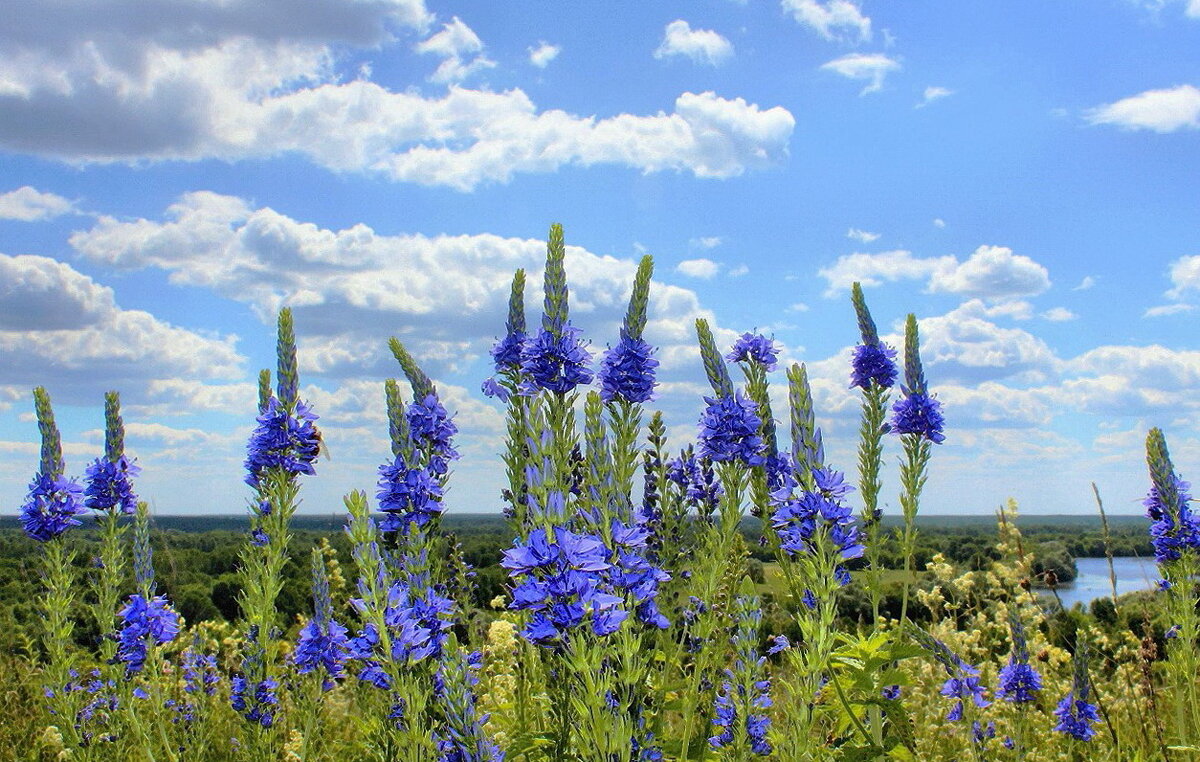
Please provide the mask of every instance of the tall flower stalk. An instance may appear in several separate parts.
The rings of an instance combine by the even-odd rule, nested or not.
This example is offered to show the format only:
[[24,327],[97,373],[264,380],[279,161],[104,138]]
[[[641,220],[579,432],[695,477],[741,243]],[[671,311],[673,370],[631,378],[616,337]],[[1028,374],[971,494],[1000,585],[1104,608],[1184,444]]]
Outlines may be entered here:
[[856,282],[852,285],[851,299],[856,315],[862,342],[853,348],[851,387],[860,389],[862,396],[858,451],[859,489],[862,500],[861,520],[866,538],[868,564],[865,575],[872,607],[873,627],[877,631],[880,625],[880,604],[882,593],[881,545],[879,541],[882,511],[879,507],[879,496],[882,486],[880,475],[883,456],[883,440],[889,429],[887,418],[890,391],[895,382],[897,371],[894,361],[896,352],[881,341],[876,325],[869,310],[860,284]]
[[1144,504],[1151,522],[1150,534],[1167,599],[1166,609],[1175,635],[1168,640],[1168,659],[1166,665],[1168,679],[1175,697],[1175,731],[1177,743],[1188,746],[1200,745],[1200,698],[1196,678],[1200,670],[1200,654],[1197,650],[1197,639],[1200,635],[1200,617],[1197,613],[1197,576],[1200,572],[1200,518],[1192,510],[1188,484],[1175,473],[1163,432],[1157,427],[1149,431],[1146,442],[1147,459],[1152,485]]
[[787,652],[797,678],[791,682],[796,699],[789,735],[795,739],[796,759],[809,755],[822,686],[829,680],[828,670],[836,639],[836,601],[840,589],[851,581],[845,563],[863,555],[864,550],[857,523],[844,499],[850,489],[841,474],[826,467],[820,433],[816,425],[805,367],[794,364],[788,373],[790,413],[793,446],[792,461],[778,488],[770,494],[774,510],[770,517],[781,570],[793,602],[796,620],[804,639],[804,648]]
[[71,744],[78,743],[78,735],[74,725],[74,700],[67,684],[71,678],[73,659],[68,649],[73,629],[70,612],[74,599],[73,553],[66,547],[64,534],[70,527],[82,524],[77,517],[84,512],[82,488],[74,481],[65,477],[60,434],[56,424],[49,395],[43,387],[33,389],[35,409],[41,440],[41,455],[39,467],[22,507],[22,522],[25,533],[42,545],[42,573],[44,589],[38,603],[43,626],[42,641],[48,664],[43,689],[60,731]]
[[111,391],[105,394],[105,455],[92,463],[86,470],[85,506],[96,512],[101,531],[101,541],[98,570],[92,582],[98,605],[93,609],[101,639],[100,644],[101,657],[106,664],[112,664],[116,649],[115,628],[118,602],[127,562],[123,539],[127,528],[122,522],[122,517],[136,514],[137,499],[132,486],[132,480],[141,470],[125,456],[124,447],[125,434],[118,392]]
[[913,584],[911,579],[917,530],[916,521],[921,496],[926,480],[932,444],[944,442],[941,402],[930,395],[919,352],[919,336],[916,316],[910,313],[906,318],[904,368],[905,380],[902,397],[894,404],[891,431],[900,436],[903,450],[900,471],[903,530],[901,541],[901,553],[904,560],[904,575],[900,620],[901,631],[907,627],[908,601]]
[[256,491],[250,507],[250,538],[242,552],[241,581],[242,585],[241,606],[244,631],[241,674],[233,679],[233,708],[260,729],[250,735],[250,746],[272,754],[279,741],[270,729],[275,726],[279,705],[281,635],[276,604],[283,582],[282,569],[287,561],[290,539],[289,523],[298,505],[298,475],[315,473],[314,463],[322,447],[321,435],[315,424],[317,417],[300,398],[296,343],[291,310],[281,309],[277,325],[277,369],[275,394],[271,394],[269,372],[260,373],[259,415],[248,445],[246,482]]

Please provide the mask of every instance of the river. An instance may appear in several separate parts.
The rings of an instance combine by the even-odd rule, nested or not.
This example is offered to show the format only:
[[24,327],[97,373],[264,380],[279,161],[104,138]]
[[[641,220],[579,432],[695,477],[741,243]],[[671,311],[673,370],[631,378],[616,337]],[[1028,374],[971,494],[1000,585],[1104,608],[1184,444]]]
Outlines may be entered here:
[[[1070,608],[1076,603],[1081,603],[1086,607],[1095,599],[1112,595],[1107,558],[1076,558],[1077,577],[1070,585],[1059,585],[1058,594],[1065,608]],[[1153,588],[1159,577],[1158,567],[1153,560],[1136,557],[1114,557],[1113,562],[1117,578],[1117,595]],[[1051,595],[1047,590],[1044,595]]]

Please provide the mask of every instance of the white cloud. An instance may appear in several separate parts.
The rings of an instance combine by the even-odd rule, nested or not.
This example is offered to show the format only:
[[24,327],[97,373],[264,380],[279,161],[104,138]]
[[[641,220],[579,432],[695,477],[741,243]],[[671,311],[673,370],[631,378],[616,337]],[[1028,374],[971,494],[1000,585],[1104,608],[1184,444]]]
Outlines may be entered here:
[[864,41],[871,39],[871,21],[869,17],[864,16],[856,4],[847,0],[829,0],[823,3],[818,0],[782,0],[783,9],[791,14],[797,22],[812,29],[827,40],[837,39],[843,31],[848,39]]
[[929,104],[954,94],[955,91],[943,87],[933,86],[929,86],[924,91],[922,100],[917,105],[918,108],[923,107]]
[[1083,278],[1078,285],[1072,288],[1073,291],[1081,291],[1088,290],[1094,287],[1096,283],[1096,277],[1089,275]]
[[242,373],[243,358],[235,350],[235,338],[209,338],[161,321],[145,311],[120,309],[111,290],[67,265],[42,256],[0,254],[0,383],[28,387],[39,384],[66,392],[69,401],[100,397],[109,388],[129,389],[137,396],[154,379],[191,378],[227,378]]
[[877,286],[885,282],[928,278],[938,269],[951,268],[957,263],[954,257],[920,258],[905,250],[895,250],[874,254],[856,253],[839,257],[833,265],[819,269],[818,275],[827,280],[829,285],[825,292],[826,297],[841,296],[848,293],[854,282],[860,282],[864,287]]
[[1170,276],[1173,287],[1165,294],[1172,299],[1180,299],[1190,291],[1200,291],[1200,255],[1185,256],[1171,263],[1170,270]]
[[1148,318],[1166,316],[1190,312],[1195,308],[1192,305],[1180,303],[1175,304],[1161,305],[1147,308],[1142,316]]
[[1027,256],[1013,254],[1012,250],[1006,247],[980,246],[966,261],[951,269],[939,270],[934,272],[929,284],[929,291],[936,293],[952,293],[967,297],[979,297],[989,299],[1002,299],[1037,295],[1051,287],[1047,269]]
[[[20,24],[0,27],[0,148],[78,163],[216,159],[230,161],[296,155],[335,172],[364,172],[399,181],[469,190],[484,182],[506,182],[517,173],[552,172],[565,165],[619,164],[645,172],[686,171],[700,177],[723,178],[784,159],[795,120],[785,108],[767,108],[709,93],[679,95],[670,114],[593,116],[541,109],[520,89],[495,92],[453,86],[439,97],[426,97],[416,90],[393,90],[365,79],[341,80],[338,65],[356,51],[394,44],[397,35],[424,29],[431,18],[419,0],[364,0],[347,5],[339,0],[272,0],[271,12],[243,0],[216,4],[143,0],[150,7],[134,13],[124,6],[133,0],[72,0],[73,23],[56,23],[62,5],[31,4]],[[418,46],[452,63],[438,75],[448,81],[459,77],[474,59],[462,57],[478,38],[454,22]],[[144,24],[118,24],[136,16]]]
[[741,277],[747,275],[750,271],[749,265],[741,264],[731,268],[728,272],[729,277]]
[[[1061,363],[1044,341],[1025,330],[999,326],[991,321],[987,306],[980,299],[966,302],[945,315],[920,319],[922,359],[931,367],[931,377],[966,385],[983,381],[1017,377],[1024,380],[1043,381],[1053,377]],[[903,337],[896,335],[897,346]]]
[[73,211],[75,205],[70,200],[49,192],[41,192],[29,186],[24,186],[0,195],[0,219],[5,219],[30,222],[52,219]]
[[724,37],[712,30],[694,29],[684,20],[674,20],[665,27],[663,40],[654,53],[656,60],[672,56],[684,56],[690,58],[694,63],[719,66],[734,56],[734,46]]
[[868,82],[859,95],[881,91],[886,75],[901,68],[899,62],[883,54],[871,54],[851,53],[821,65],[822,70],[832,71],[846,78]]
[[431,81],[447,84],[460,82],[476,72],[495,67],[496,63],[482,54],[484,44],[473,30],[455,16],[452,20],[444,25],[442,30],[416,45],[415,50],[419,53],[436,55],[444,60],[430,77]]
[[807,304],[800,302],[792,304],[788,307],[788,311],[793,312],[800,313],[807,312],[811,309]]
[[866,231],[855,228],[850,228],[847,233],[846,237],[860,242],[866,244],[872,243],[880,238],[881,234]]
[[1147,91],[1088,111],[1084,117],[1092,124],[1107,124],[1130,130],[1143,129],[1164,133],[1186,128],[1200,129],[1200,89],[1191,85],[1180,85],[1172,88]]
[[557,58],[561,51],[561,46],[548,43],[544,41],[539,41],[538,47],[529,47],[529,61],[533,66],[543,69],[547,67],[551,62]]
[[[540,301],[540,275],[545,255],[545,240],[508,238],[492,235],[381,235],[362,223],[337,231],[293,219],[270,208],[255,208],[239,198],[198,191],[179,198],[161,221],[102,218],[90,229],[71,236],[71,245],[87,260],[122,269],[154,268],[165,271],[173,284],[203,287],[251,306],[264,322],[270,322],[279,306],[290,305],[296,315],[302,366],[330,377],[395,372],[377,327],[387,326],[439,371],[459,370],[484,353],[502,327],[512,271],[522,266],[530,274],[526,299],[531,315]],[[572,319],[595,337],[614,336],[627,302],[637,262],[599,255],[568,245]],[[694,345],[690,322],[706,314],[694,292],[658,280],[654,281],[647,338],[663,345]],[[163,388],[163,397],[187,391]]]
[[1030,320],[1033,315],[1033,305],[1025,300],[1004,301],[994,304],[985,304],[975,299],[966,304],[974,304],[978,301],[980,312],[990,318],[1005,318],[1015,320]]
[[1052,308],[1042,313],[1040,317],[1045,320],[1052,322],[1064,322],[1077,319],[1078,315],[1066,308],[1061,306]]
[[940,229],[944,229],[946,227],[946,223],[943,219],[939,218],[935,218],[932,224],[936,227]]
[[712,279],[718,272],[721,266],[716,262],[706,258],[699,258],[681,261],[676,267],[677,272],[688,277],[703,279]]
[[834,264],[818,270],[818,275],[829,283],[825,296],[836,296],[848,291],[852,283],[857,281],[867,287],[900,280],[927,280],[926,290],[932,293],[950,293],[969,298],[980,298],[998,302],[1040,294],[1051,286],[1046,268],[1026,256],[1016,255],[1007,247],[979,246],[963,263],[952,256],[920,258],[905,250],[894,250],[874,254],[856,253],[839,257]]

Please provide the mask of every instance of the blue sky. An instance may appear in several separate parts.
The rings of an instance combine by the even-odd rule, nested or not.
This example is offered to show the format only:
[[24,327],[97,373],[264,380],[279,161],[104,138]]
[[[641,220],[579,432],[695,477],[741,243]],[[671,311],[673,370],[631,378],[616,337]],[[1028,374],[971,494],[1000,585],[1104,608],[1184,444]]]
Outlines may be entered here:
[[448,504],[455,511],[498,510],[501,410],[478,392],[491,342],[501,331],[509,276],[521,266],[538,282],[549,223],[565,224],[574,318],[601,351],[614,338],[637,258],[650,252],[658,265],[647,338],[662,347],[661,407],[677,446],[692,438],[704,388],[691,323],[707,316],[726,344],[745,329],[773,333],[789,361],[807,362],[833,461],[851,467],[857,402],[848,389],[848,349],[856,339],[848,284],[862,280],[877,320],[893,340],[905,312],[921,318],[930,381],[946,406],[949,438],[936,454],[925,507],[930,513],[989,512],[1011,494],[1030,512],[1089,512],[1094,479],[1114,512],[1134,512],[1146,485],[1140,443],[1148,426],[1164,426],[1184,477],[1200,470],[1200,339],[1194,331],[1200,267],[1200,0],[1015,0],[1003,3],[759,0],[676,3],[446,3],[418,0],[75,0],[33,6],[0,32],[0,500],[16,509],[38,458],[30,388],[45,384],[56,403],[71,474],[102,452],[102,392],[122,391],[131,449],[145,469],[139,488],[160,513],[240,512],[247,497],[239,471],[254,408],[254,375],[272,362],[272,314],[285,303],[296,311],[304,392],[321,414],[332,457],[305,486],[307,513],[338,513],[346,490],[371,487],[387,449],[381,379],[398,373],[384,342],[400,335],[437,380],[463,432]]

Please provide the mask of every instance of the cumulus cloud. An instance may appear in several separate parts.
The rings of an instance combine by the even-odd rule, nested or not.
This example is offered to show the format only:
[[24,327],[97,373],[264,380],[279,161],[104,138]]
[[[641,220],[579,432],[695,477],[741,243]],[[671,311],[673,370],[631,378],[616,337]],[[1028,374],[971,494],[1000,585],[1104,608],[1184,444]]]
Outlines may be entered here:
[[[528,305],[540,303],[540,274],[545,255],[545,240],[508,238],[492,235],[381,235],[363,223],[335,231],[294,219],[269,208],[256,208],[239,198],[207,192],[187,193],[168,209],[163,220],[100,218],[93,227],[71,236],[73,249],[90,261],[120,269],[155,268],[166,272],[172,283],[206,288],[251,306],[266,323],[281,305],[292,306],[300,330],[302,363],[318,372],[335,377],[394,371],[379,331],[393,331],[439,371],[461,368],[483,354],[501,328],[512,271],[522,266],[529,274]],[[636,268],[635,260],[603,256],[569,245],[567,266],[571,277],[571,317],[598,337],[616,334]],[[704,315],[695,292],[658,281],[654,282],[647,336],[658,343],[691,345],[690,325],[695,318]]]
[[929,284],[929,291],[956,294],[967,297],[980,297],[990,299],[1003,299],[1037,295],[1049,289],[1050,283],[1047,269],[1027,256],[1015,255],[1008,247],[980,246],[967,260],[955,267],[935,270]]
[[689,240],[689,246],[693,248],[704,249],[712,249],[720,246],[723,242],[723,238],[719,236],[702,236],[704,237],[693,238]]
[[431,98],[413,90],[393,90],[364,78],[342,81],[337,67],[352,51],[374,49],[425,29],[431,20],[420,0],[362,0],[348,5],[334,0],[206,3],[173,3],[162,0],[74,0],[71,25],[56,21],[63,5],[33,4],[18,23],[0,28],[0,148],[80,163],[215,159],[233,161],[295,154],[331,171],[372,173],[395,181],[471,189],[484,182],[506,182],[516,173],[551,172],[565,165],[618,164],[646,172],[685,171],[700,177],[727,178],[783,159],[794,125],[793,115],[781,107],[767,108],[705,92],[680,94],[670,114],[591,116],[539,109],[522,89],[493,92],[454,85],[480,58],[478,37],[457,19],[417,46],[444,59],[436,77],[451,84],[447,93]]
[[829,283],[824,296],[831,297],[847,294],[854,282],[860,282],[864,287],[878,286],[885,282],[916,279],[928,279],[935,271],[953,267],[956,262],[955,257],[920,258],[905,250],[894,250],[875,254],[856,253],[839,257],[833,265],[819,269],[818,274]]
[[850,228],[847,233],[846,237],[860,242],[866,244],[872,243],[880,238],[881,234],[866,231],[855,228]]
[[664,32],[664,38],[654,53],[656,60],[674,56],[683,56],[691,59],[694,63],[719,66],[734,56],[734,46],[725,38],[713,30],[692,29],[687,21],[675,20],[666,25]]
[[688,277],[703,279],[711,279],[717,274],[720,268],[720,264],[708,258],[698,258],[681,261],[676,267],[677,272]]
[[1094,125],[1111,125],[1130,130],[1148,130],[1165,133],[1187,128],[1200,130],[1200,88],[1185,84],[1171,88],[1152,90],[1092,109],[1085,114],[1085,120]]
[[65,393],[71,402],[91,396],[97,399],[109,388],[131,389],[138,395],[154,380],[177,378],[227,378],[242,373],[243,359],[235,349],[235,339],[205,336],[168,324],[143,311],[120,309],[111,290],[61,262],[41,256],[0,254],[0,383],[27,387],[43,384]]
[[1001,326],[994,323],[986,305],[980,300],[970,300],[946,314],[921,320],[922,357],[929,365],[934,378],[965,385],[991,380],[1012,379],[1039,382],[1052,378],[1060,366],[1060,360],[1043,340],[1022,329]]
[[841,38],[863,41],[871,39],[871,19],[864,15],[856,4],[847,0],[828,0],[824,3],[817,0],[782,0],[782,7],[799,23],[811,29],[824,38],[830,40]]
[[431,81],[445,84],[461,82],[476,72],[495,67],[495,62],[482,55],[484,44],[473,30],[455,16],[438,32],[415,46],[416,52],[424,54],[432,54],[443,59],[436,71],[430,77]]
[[541,69],[546,68],[551,62],[557,58],[561,51],[561,46],[548,43],[541,40],[536,48],[532,47],[528,49],[529,55],[529,62],[534,66]]
[[1078,285],[1072,288],[1073,291],[1081,291],[1088,290],[1094,287],[1096,283],[1096,277],[1089,275],[1083,278]]
[[75,206],[72,201],[52,193],[39,191],[29,186],[24,186],[0,195],[0,219],[5,219],[29,222],[51,219],[72,212]]
[[865,95],[882,90],[887,73],[901,69],[899,62],[883,54],[870,54],[852,53],[825,63],[820,68],[827,71],[831,71],[849,79],[868,82],[859,95]]
[[1169,298],[1176,299],[1181,298],[1191,291],[1200,291],[1200,255],[1182,257],[1172,262],[1169,271],[1172,287],[1166,294]]

